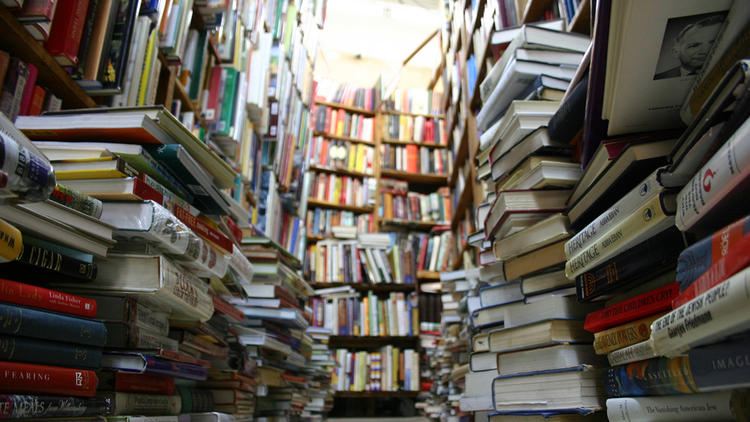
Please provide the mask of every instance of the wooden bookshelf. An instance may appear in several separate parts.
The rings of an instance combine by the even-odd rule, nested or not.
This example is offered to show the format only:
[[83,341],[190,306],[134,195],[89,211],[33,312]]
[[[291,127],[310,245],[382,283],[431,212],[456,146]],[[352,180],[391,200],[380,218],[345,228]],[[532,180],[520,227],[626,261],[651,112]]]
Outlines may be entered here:
[[175,78],[174,85],[174,97],[180,100],[182,104],[182,109],[186,108],[194,113],[195,118],[199,123],[206,131],[208,127],[203,117],[202,113],[197,104],[193,103],[189,96],[188,92],[185,89],[179,79]]
[[388,345],[392,345],[398,347],[416,347],[419,343],[419,336],[331,336],[329,339],[329,348],[376,348]]
[[445,115],[441,114],[415,113],[411,112],[391,110],[383,110],[383,114],[394,115],[404,115],[414,117],[420,117],[440,119],[444,119]]
[[314,165],[310,165],[309,170],[314,171],[340,175],[345,176],[357,177],[358,178],[374,177],[374,175],[345,169],[325,167],[325,166]]
[[448,181],[448,175],[433,174],[413,173],[387,169],[381,169],[381,176],[395,178],[405,180],[411,183],[441,185],[446,185]]
[[417,284],[385,283],[369,284],[371,283],[355,283],[325,282],[316,282],[309,285],[314,289],[334,288],[337,287],[348,286],[357,291],[364,292],[368,291],[379,292],[410,292],[416,290]]
[[418,397],[419,391],[366,391],[362,392],[350,391],[337,391],[334,393],[336,398],[354,398],[361,399],[384,398],[413,398]]
[[372,146],[375,146],[375,142],[371,141],[363,140],[363,139],[340,136],[321,131],[316,131],[312,132],[314,136],[319,136],[330,139],[341,140],[350,142],[359,143]]
[[384,219],[380,221],[381,227],[390,227],[405,228],[417,230],[429,230],[435,227],[439,226],[448,225],[448,222],[421,221],[417,221],[398,219]]
[[554,0],[527,0],[524,11],[523,12],[519,24],[526,24],[535,22],[543,20],[545,11],[551,7]]
[[315,104],[329,107],[334,108],[341,109],[355,113],[360,114],[372,116],[374,117],[376,115],[376,111],[368,110],[363,108],[352,106],[331,102],[319,100],[315,100]]
[[[454,163],[451,175],[449,179],[449,186],[454,187],[456,184],[458,178],[458,174],[461,170],[461,166],[458,164],[466,162],[467,157],[469,148],[468,143],[468,131],[466,130],[466,126],[464,126],[464,130],[461,132],[461,136],[459,140],[458,139],[459,144],[458,148],[454,157]],[[472,182],[474,181],[466,181],[466,183]]]
[[308,198],[308,207],[312,206],[317,207],[340,210],[346,211],[350,211],[356,213],[368,213],[373,212],[373,207],[369,206],[364,207],[342,204],[335,203],[316,199],[312,198]]
[[455,210],[454,209],[453,217],[451,223],[451,227],[454,231],[458,226],[459,222],[463,219],[466,212],[472,201],[472,192],[471,185],[467,184],[462,191],[459,197],[459,200]]
[[414,145],[422,147],[437,148],[441,149],[448,148],[448,146],[443,144],[439,144],[432,142],[419,142],[406,140],[390,139],[383,139],[382,142],[385,143],[399,145]]
[[308,242],[316,242],[321,241],[327,239],[327,237],[326,236],[318,235],[308,234],[306,235]]
[[568,24],[567,29],[571,32],[575,32],[588,35],[591,31],[590,22],[590,17],[591,9],[590,0],[582,0],[574,16]]
[[68,74],[49,54],[41,43],[33,39],[29,33],[6,8],[2,7],[0,11],[0,23],[4,28],[0,33],[0,43],[11,56],[15,56],[25,62],[34,64],[38,68],[37,84],[49,89],[62,100],[63,108],[88,108],[97,106],[95,102]]

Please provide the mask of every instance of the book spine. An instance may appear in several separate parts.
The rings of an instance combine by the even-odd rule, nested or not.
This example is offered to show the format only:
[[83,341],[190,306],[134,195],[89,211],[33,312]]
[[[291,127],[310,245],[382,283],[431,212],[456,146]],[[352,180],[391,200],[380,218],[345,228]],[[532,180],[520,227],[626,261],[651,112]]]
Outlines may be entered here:
[[675,223],[680,230],[686,231],[692,228],[726,195],[730,192],[744,179],[750,174],[750,143],[745,141],[750,134],[750,120],[747,120],[730,138],[708,161],[683,188],[677,195],[677,211]]
[[750,265],[750,237],[745,237],[732,247],[729,252],[717,261],[706,271],[694,281],[673,300],[672,307],[676,308],[684,304],[710,289],[736,273]]
[[[122,392],[145,393],[167,395],[172,395],[175,391],[175,381],[173,377],[164,376],[145,373],[111,372],[106,372],[111,379],[111,383],[105,383],[105,379],[100,381],[100,390],[104,390],[110,387],[115,391]],[[102,379],[106,376],[100,376]]]
[[0,418],[4,419],[77,417],[109,414],[111,410],[110,402],[100,397],[83,398],[63,395],[57,396],[12,394],[0,394]]
[[49,271],[84,281],[92,281],[96,278],[97,270],[97,265],[94,263],[88,263],[62,254],[49,249],[34,245],[24,245],[22,253],[15,261],[31,267],[30,270],[36,269]]
[[623,365],[629,363],[639,361],[656,357],[652,342],[649,340],[644,340],[644,341],[607,353],[607,358],[611,366]]
[[606,211],[582,229],[565,244],[565,252],[567,257],[571,258],[597,240],[604,234],[624,220],[636,210],[640,205],[649,200],[659,193],[659,184],[656,171],[619,200]]
[[146,416],[153,415],[175,415],[179,414],[181,407],[180,395],[162,395],[118,392],[112,393],[101,393],[102,396],[109,399],[113,404],[112,415],[142,415]]
[[0,327],[0,333],[46,339],[48,340],[69,342],[97,346],[104,346],[106,338],[106,328],[102,322],[39,310],[30,308],[26,308],[0,302],[0,314],[4,323]]
[[638,280],[640,277],[654,275],[673,268],[677,256],[682,249],[683,244],[678,229],[669,229],[663,233],[634,246],[596,267],[576,277],[576,288],[579,301],[589,301],[625,284]]
[[655,348],[659,355],[666,356],[673,356],[697,345],[709,343],[714,340],[745,330],[750,320],[750,314],[745,312],[750,300],[750,269],[745,269],[704,293],[653,322],[651,326],[651,337]]
[[50,30],[50,36],[45,46],[48,52],[63,66],[74,66],[78,61],[78,57],[79,43],[82,35],[86,12],[88,8],[89,0],[57,0],[58,2],[52,26]]
[[0,335],[0,360],[79,368],[91,368],[98,369],[101,363],[102,351],[98,348],[82,346],[69,343],[53,342],[23,337]]
[[655,358],[631,363],[606,369],[605,382],[606,394],[611,397],[659,395],[682,394],[687,394],[699,392],[691,373],[688,356],[682,356],[673,358]]
[[734,409],[737,401],[736,392],[728,391],[724,392],[683,395],[611,398],[606,401],[607,417],[610,422],[665,422],[678,420],[682,421],[735,420],[740,413],[736,413]]
[[154,358],[147,355],[145,356],[147,365],[146,372],[154,374],[172,376],[174,377],[202,381],[206,380],[208,372],[207,368],[202,366],[185,363],[165,361]]
[[225,253],[231,254],[233,247],[231,240],[208,226],[186,210],[178,205],[175,204],[173,212],[175,216],[188,226],[192,230],[207,241]]
[[649,338],[651,323],[662,315],[658,314],[648,317],[606,330],[594,334],[594,341],[593,345],[596,354],[602,355],[645,340]]
[[603,235],[595,242],[587,248],[583,249],[575,257],[568,259],[565,265],[565,274],[570,279],[582,274],[587,268],[591,268],[630,246],[638,243],[651,235],[657,234],[670,226],[675,222],[670,209],[665,209],[665,202],[674,196],[660,194],[645,203],[619,224]]
[[16,260],[21,255],[23,248],[22,234],[17,228],[4,220],[0,219],[0,263],[8,262]]
[[97,310],[97,304],[95,300],[82,297],[33,285],[23,283],[0,278],[0,301],[49,310],[57,312],[91,318],[95,317]]
[[0,362],[0,391],[8,393],[34,393],[68,395],[80,397],[94,397],[98,381],[95,371],[89,370],[13,362]]
[[677,283],[671,283],[667,285],[625,301],[590,313],[586,317],[584,327],[586,330],[593,333],[659,312],[671,310],[671,303],[678,293],[678,287]]
[[734,248],[736,244],[746,238],[750,232],[750,214],[730,224],[693,244],[680,253],[677,263],[676,279],[680,286],[680,291],[684,290],[694,281]]
[[50,196],[51,200],[98,219],[101,215],[103,207],[102,205],[102,201],[85,194],[72,189],[66,186],[58,184]]

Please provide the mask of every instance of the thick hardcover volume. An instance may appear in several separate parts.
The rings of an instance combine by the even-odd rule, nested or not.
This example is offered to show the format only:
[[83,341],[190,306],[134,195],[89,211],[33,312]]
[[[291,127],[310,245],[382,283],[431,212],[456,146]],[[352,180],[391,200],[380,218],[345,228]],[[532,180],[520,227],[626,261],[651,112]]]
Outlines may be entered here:
[[750,237],[745,237],[736,244],[727,254],[722,257],[715,263],[704,273],[693,282],[673,300],[672,307],[676,308],[693,299],[697,296],[709,290],[731,276],[750,265]]
[[747,330],[750,326],[750,313],[746,311],[750,301],[750,267],[738,273],[711,289],[653,322],[651,326],[651,337],[656,351],[659,355],[668,357],[678,355],[693,347],[714,342],[719,339]]
[[12,261],[18,258],[21,254],[23,249],[22,234],[17,228],[4,220],[0,219],[0,263]]
[[232,254],[233,244],[229,238],[217,231],[207,225],[195,216],[189,213],[188,211],[176,204],[175,203],[173,210],[174,215],[184,223],[198,235],[226,254]]
[[678,230],[673,228],[632,247],[600,265],[576,277],[576,288],[579,301],[589,301],[607,293],[621,286],[639,281],[646,281],[650,277],[656,276],[673,268],[676,259],[684,245]]
[[660,312],[671,310],[671,303],[678,293],[678,287],[677,283],[670,283],[670,284],[642,294],[627,300],[599,310],[589,313],[586,317],[584,327],[586,330],[593,333],[650,315]]
[[57,0],[56,11],[50,31],[50,35],[45,46],[50,55],[62,66],[75,66],[78,62],[78,54],[80,41],[82,34],[86,13],[88,8],[89,0]]
[[612,397],[656,395],[687,394],[699,392],[744,388],[750,385],[750,366],[746,364],[750,359],[750,339],[744,339],[714,344],[690,350],[689,355],[670,358],[656,358],[607,369],[605,384],[608,395]]
[[648,339],[650,332],[650,326],[653,321],[662,315],[654,315],[606,330],[595,333],[593,346],[596,353],[602,355],[621,348],[629,346]]
[[661,193],[644,203],[628,217],[600,237],[592,244],[567,261],[565,267],[566,276],[571,279],[583,273],[587,270],[631,246],[665,230],[674,224],[675,196],[667,193]]
[[[741,202],[748,183],[750,172],[750,142],[746,141],[750,133],[750,120],[747,120],[708,161],[683,188],[679,193],[677,197],[678,210],[676,215],[675,224],[682,231],[692,230],[699,221],[708,230],[716,217],[723,219],[734,218],[734,214],[745,208],[737,207],[724,215],[716,208],[717,204],[722,203],[733,204],[735,199]],[[726,210],[727,206],[720,209]]]
[[688,286],[705,272],[725,255],[740,241],[750,233],[750,214],[726,226],[712,234],[700,240],[687,248],[679,255],[677,264],[676,279],[680,286],[680,291],[684,291]]
[[659,422],[682,421],[732,421],[739,420],[750,411],[750,398],[746,391],[722,391],[722,392],[685,395],[611,398],[606,401],[607,417],[610,422]]
[[93,318],[97,312],[97,304],[95,300],[82,297],[37,286],[4,279],[0,279],[0,301],[44,309],[67,314]]
[[98,415],[105,416],[111,414],[111,406],[108,399],[97,397],[84,398],[69,396],[56,396],[13,394],[0,394],[0,419],[43,418],[51,418],[91,416]]
[[51,200],[98,219],[101,215],[102,211],[102,204],[101,200],[92,197],[83,193],[74,190],[62,185],[58,184],[53,192],[50,196]]
[[179,395],[162,395],[121,392],[108,392],[99,394],[112,402],[112,415],[142,415],[146,416],[165,415],[176,415],[180,413],[181,405],[181,400]]
[[12,362],[0,361],[0,392],[17,393],[32,393],[49,394],[70,395],[78,397],[91,397],[95,395],[98,381],[95,372],[91,370]]
[[31,272],[25,274],[32,274],[36,271],[41,271],[53,274],[58,274],[84,281],[92,281],[96,278],[97,270],[97,264],[83,261],[65,255],[46,248],[34,245],[24,245],[21,255],[16,259],[15,263],[23,264],[24,269]]
[[7,361],[24,362],[66,367],[99,369],[103,352],[98,348],[66,343],[49,341],[16,336],[10,336],[0,335],[0,359]]
[[4,303],[0,303],[0,333],[6,334],[45,339],[49,340],[96,346],[104,346],[106,339],[106,329],[103,322],[76,317]]

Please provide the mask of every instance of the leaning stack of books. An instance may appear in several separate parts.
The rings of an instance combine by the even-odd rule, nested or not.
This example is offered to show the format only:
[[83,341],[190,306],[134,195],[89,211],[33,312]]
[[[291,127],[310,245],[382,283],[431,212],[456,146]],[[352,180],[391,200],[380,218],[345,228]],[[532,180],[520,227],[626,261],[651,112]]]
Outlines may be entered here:
[[331,334],[330,330],[323,328],[310,326],[306,331],[313,340],[312,353],[311,358],[306,367],[306,372],[312,374],[308,388],[310,398],[302,414],[302,418],[320,419],[329,411],[333,408],[333,394],[334,392],[331,380],[333,371],[336,362],[333,358],[333,353],[328,346]]

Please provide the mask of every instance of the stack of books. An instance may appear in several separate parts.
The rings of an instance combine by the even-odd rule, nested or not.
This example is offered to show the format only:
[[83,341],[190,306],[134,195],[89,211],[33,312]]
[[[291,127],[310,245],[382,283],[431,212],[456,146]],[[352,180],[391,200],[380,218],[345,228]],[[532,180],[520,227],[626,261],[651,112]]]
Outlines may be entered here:
[[333,353],[328,346],[332,332],[326,328],[310,326],[306,331],[309,336],[313,339],[312,354],[311,358],[308,364],[308,371],[313,375],[309,380],[309,400],[301,416],[304,418],[321,418],[333,408],[333,396],[334,392],[331,380],[332,375],[336,362],[333,357]]

